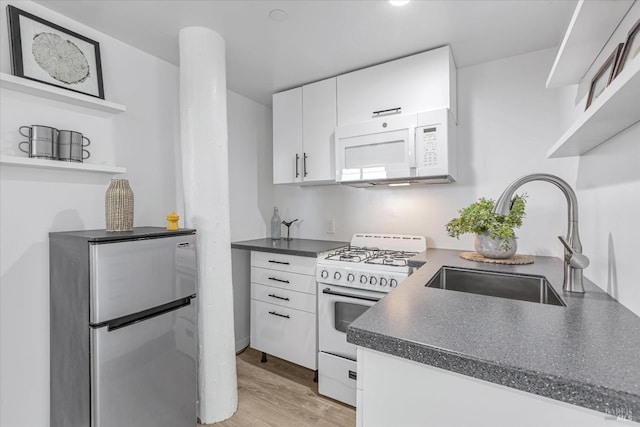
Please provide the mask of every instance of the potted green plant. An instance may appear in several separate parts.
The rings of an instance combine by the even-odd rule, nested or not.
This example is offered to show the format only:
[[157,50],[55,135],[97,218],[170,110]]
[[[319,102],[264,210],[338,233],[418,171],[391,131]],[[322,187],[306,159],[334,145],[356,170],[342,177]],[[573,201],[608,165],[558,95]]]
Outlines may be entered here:
[[478,201],[459,211],[460,216],[451,220],[446,226],[449,236],[459,238],[460,234],[472,233],[476,235],[474,246],[477,252],[486,257],[503,259],[512,257],[515,253],[517,248],[516,237],[514,229],[520,227],[525,214],[525,195],[516,195],[509,215],[505,216],[493,213],[495,201],[491,199],[480,198]]

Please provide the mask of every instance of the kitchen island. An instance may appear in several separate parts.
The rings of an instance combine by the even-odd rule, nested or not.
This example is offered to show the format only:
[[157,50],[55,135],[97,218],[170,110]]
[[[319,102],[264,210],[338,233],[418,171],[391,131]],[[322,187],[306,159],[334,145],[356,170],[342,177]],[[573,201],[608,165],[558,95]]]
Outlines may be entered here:
[[[640,419],[640,318],[589,281],[585,279],[585,295],[562,292],[563,266],[562,260],[551,257],[534,257],[534,264],[509,266],[468,261],[459,258],[458,251],[430,249],[411,260],[413,266],[422,266],[396,289],[352,323],[348,328],[347,339],[358,347],[358,422],[368,427],[382,425],[393,419],[399,425],[423,425],[426,421],[440,425],[467,425],[472,419],[474,425],[550,425],[611,425],[610,419]],[[526,275],[544,276],[567,306],[556,306],[426,287],[427,282],[444,266]]]

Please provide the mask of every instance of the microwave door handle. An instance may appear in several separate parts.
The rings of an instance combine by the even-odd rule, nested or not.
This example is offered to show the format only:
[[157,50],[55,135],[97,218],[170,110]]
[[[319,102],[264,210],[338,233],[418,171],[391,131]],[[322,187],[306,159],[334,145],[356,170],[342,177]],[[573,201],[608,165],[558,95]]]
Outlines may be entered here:
[[339,292],[334,291],[329,288],[326,288],[322,291],[324,295],[325,294],[344,297],[349,298],[362,300],[369,301],[377,302],[381,299],[379,298],[373,297],[360,295],[356,295],[347,293]]
[[416,151],[417,151],[415,134],[417,126],[412,125],[408,128],[408,132],[407,139],[408,137],[407,146],[409,147],[408,158],[408,165],[412,168],[417,168]]

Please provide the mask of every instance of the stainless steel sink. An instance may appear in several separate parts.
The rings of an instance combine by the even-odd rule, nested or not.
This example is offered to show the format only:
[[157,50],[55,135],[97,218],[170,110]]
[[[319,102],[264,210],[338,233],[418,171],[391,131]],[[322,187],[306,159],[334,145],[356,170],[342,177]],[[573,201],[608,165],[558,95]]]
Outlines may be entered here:
[[496,297],[561,306],[567,306],[543,276],[525,276],[448,267],[442,267],[425,286],[429,287]]

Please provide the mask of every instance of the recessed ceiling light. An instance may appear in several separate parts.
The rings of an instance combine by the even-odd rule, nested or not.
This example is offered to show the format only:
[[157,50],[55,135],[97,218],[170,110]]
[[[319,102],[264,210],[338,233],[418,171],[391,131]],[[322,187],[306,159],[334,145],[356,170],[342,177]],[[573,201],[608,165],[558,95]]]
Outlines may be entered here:
[[278,9],[274,9],[269,12],[269,14],[270,18],[274,21],[281,22],[285,21],[288,17],[288,15],[284,10]]
[[403,6],[409,3],[409,0],[389,0],[389,3],[394,6]]

